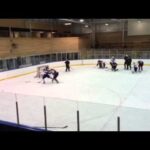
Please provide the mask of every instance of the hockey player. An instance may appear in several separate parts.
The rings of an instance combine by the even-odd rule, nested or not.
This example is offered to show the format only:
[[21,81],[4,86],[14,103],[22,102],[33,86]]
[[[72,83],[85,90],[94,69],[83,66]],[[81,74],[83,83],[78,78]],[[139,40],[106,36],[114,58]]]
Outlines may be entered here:
[[66,72],[69,71],[70,71],[70,61],[68,59],[65,61],[66,67]]
[[132,59],[129,55],[126,61],[127,69],[126,67],[127,71],[129,67],[131,71],[131,67]]
[[116,57],[112,56],[111,61],[113,64],[115,62],[115,58]]
[[137,72],[138,68],[136,63],[134,61],[133,63],[133,69],[132,73],[133,73]]
[[44,73],[42,77],[43,81],[43,84],[45,84],[45,78],[49,78],[52,79],[50,76],[51,73],[49,69],[44,69],[43,71]]
[[49,72],[53,75],[52,82],[53,83],[54,79],[58,84],[59,82],[57,79],[57,78],[59,74],[56,70],[52,69],[51,68]]
[[102,62],[102,66],[103,68],[107,68],[106,65],[106,63],[104,62]]
[[49,71],[47,70],[49,70],[49,66],[47,65],[45,68],[45,70]]
[[99,66],[99,68],[102,68],[102,62],[103,61],[99,60],[98,59],[97,66]]
[[117,67],[117,62],[116,64],[115,59],[116,58],[112,57],[110,64],[112,68],[112,71],[117,71],[118,70]]
[[144,63],[142,60],[139,60],[138,63],[138,69],[140,71],[138,72],[143,71],[143,67]]
[[110,62],[112,69],[112,71],[117,71],[118,70],[117,67],[117,63],[115,62]]
[[127,69],[127,67],[128,55],[126,54],[124,58],[125,62],[124,63],[124,69]]
[[100,60],[98,60],[97,65],[98,66],[100,67],[98,68],[106,68],[106,66],[105,62],[104,62]]
[[35,78],[39,78],[43,77],[45,71],[48,70],[49,70],[49,66],[47,65],[45,66],[41,66],[37,67],[37,73],[35,77]]

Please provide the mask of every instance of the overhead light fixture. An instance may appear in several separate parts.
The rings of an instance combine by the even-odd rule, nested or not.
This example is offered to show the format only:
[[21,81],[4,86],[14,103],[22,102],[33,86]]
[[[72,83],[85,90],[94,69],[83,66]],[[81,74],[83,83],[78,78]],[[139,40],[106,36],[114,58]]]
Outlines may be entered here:
[[87,28],[90,26],[86,25],[84,26]]
[[105,22],[105,26],[108,26],[110,24],[106,23]]
[[71,23],[64,23],[66,24],[63,24],[67,26],[73,24]]
[[56,32],[51,32],[53,34]]
[[80,22],[84,22],[84,20],[82,19],[80,19]]

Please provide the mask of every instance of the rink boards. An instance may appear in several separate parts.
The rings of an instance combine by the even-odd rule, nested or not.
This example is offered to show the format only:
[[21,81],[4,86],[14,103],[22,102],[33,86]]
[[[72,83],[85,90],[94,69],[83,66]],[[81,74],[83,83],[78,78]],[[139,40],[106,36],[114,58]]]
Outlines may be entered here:
[[[65,67],[64,61],[59,61],[61,62],[54,62],[43,64],[32,66],[26,68],[22,68],[14,70],[7,71],[3,72],[0,73],[0,81],[14,78],[26,75],[33,73],[35,73],[37,69],[38,66],[49,65],[50,68],[54,68],[56,69],[61,67]],[[75,66],[90,65],[88,66],[92,65],[96,65],[98,60],[99,59],[88,59],[86,60],[70,60],[70,64],[71,66]],[[124,64],[124,60],[122,59],[116,59],[116,63],[117,61],[118,65],[122,65]],[[146,66],[150,66],[150,60],[148,59],[143,59],[144,63]],[[110,59],[100,59],[106,62],[106,65],[109,65]],[[133,59],[132,62],[136,62],[140,59]]]

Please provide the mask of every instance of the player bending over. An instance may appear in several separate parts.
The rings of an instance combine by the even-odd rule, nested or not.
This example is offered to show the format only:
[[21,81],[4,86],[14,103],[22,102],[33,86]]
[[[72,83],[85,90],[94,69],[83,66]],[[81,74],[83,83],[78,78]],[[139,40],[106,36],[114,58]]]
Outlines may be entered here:
[[110,62],[111,68],[112,66],[112,71],[117,71],[118,70],[117,67],[117,63],[115,62]]
[[139,60],[138,63],[138,68],[139,72],[143,71],[143,67],[144,63],[142,60]]
[[100,60],[98,60],[97,65],[98,66],[100,67],[98,68],[105,68],[106,66],[105,62],[104,62]]
[[59,74],[59,72],[55,71],[57,70],[51,69],[49,70],[52,75],[53,75],[52,82],[53,83],[54,79],[58,84],[59,82],[57,79],[57,78]]
[[116,58],[112,57],[110,64],[112,68],[112,71],[117,71],[118,70],[117,67],[117,62],[116,64],[115,59]]
[[49,78],[52,79],[50,76],[51,73],[49,69],[48,68],[43,70],[44,73],[42,77],[43,81],[43,84],[45,84],[45,78]]

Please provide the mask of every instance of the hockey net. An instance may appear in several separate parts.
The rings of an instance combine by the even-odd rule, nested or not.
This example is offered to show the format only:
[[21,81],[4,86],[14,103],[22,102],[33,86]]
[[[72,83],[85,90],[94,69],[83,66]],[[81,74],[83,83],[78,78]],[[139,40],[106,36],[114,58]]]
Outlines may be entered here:
[[47,65],[45,65],[37,67],[37,69],[36,73],[35,78],[41,78],[44,68],[45,69],[50,66]]

